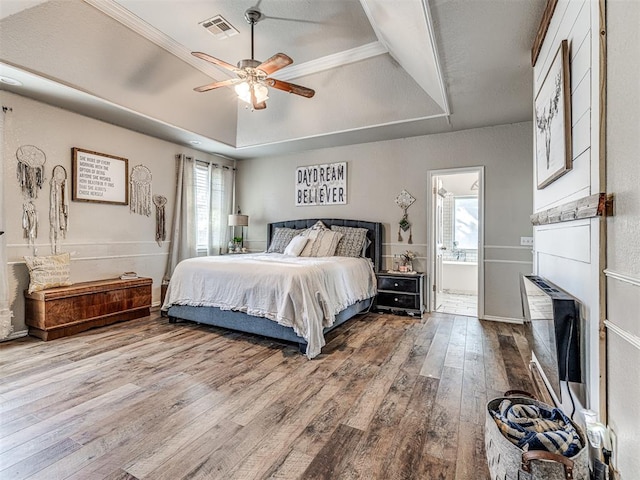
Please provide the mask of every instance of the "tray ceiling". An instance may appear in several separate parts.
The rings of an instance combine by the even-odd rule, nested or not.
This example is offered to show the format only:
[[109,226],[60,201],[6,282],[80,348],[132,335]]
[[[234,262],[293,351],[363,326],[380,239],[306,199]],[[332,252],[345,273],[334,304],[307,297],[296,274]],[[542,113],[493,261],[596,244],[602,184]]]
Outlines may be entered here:
[[[21,80],[21,87],[0,83],[0,88],[194,148],[235,158],[246,158],[314,148],[382,140],[524,121],[531,119],[531,77],[529,51],[545,2],[521,0],[505,1],[389,0],[261,0],[244,3],[238,0],[180,1],[93,0],[53,1],[3,0],[0,12],[0,75]],[[190,51],[202,51],[233,64],[250,56],[250,27],[243,17],[246,8],[257,6],[265,17],[255,27],[255,57],[261,61],[280,51],[294,59],[294,64],[275,73],[272,77],[311,87],[317,93],[311,100],[270,88],[266,111],[250,111],[229,87],[198,94],[192,87],[229,78],[231,73],[191,56]],[[239,34],[220,40],[202,27],[201,22],[220,14]]]

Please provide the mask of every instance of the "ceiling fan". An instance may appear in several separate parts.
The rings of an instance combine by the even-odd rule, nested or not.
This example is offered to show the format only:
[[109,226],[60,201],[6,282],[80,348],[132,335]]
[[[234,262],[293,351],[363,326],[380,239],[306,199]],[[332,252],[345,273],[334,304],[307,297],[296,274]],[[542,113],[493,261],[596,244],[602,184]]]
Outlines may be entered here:
[[254,59],[254,26],[262,17],[261,12],[253,7],[245,12],[244,17],[251,26],[251,59],[244,59],[239,61],[237,67],[202,52],[191,52],[194,56],[234,72],[238,78],[214,82],[206,85],[194,88],[196,92],[204,92],[221,87],[233,86],[240,99],[252,105],[254,110],[265,109],[268,96],[268,86],[308,98],[314,97],[315,91],[311,89],[269,77],[269,75],[293,63],[292,59],[283,53],[278,53],[262,63]]

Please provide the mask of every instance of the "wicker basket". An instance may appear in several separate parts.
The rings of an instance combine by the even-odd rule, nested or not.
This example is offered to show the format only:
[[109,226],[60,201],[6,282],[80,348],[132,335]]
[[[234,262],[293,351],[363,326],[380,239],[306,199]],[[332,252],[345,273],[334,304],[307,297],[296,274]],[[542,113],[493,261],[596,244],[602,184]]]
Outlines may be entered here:
[[[585,437],[580,427],[572,422],[585,446],[574,457],[568,457],[544,451],[531,451],[525,452],[503,436],[489,410],[497,410],[500,404],[506,397],[492,399],[487,405],[485,427],[485,447],[491,480],[585,480],[589,480],[588,453]],[[540,406],[544,408],[552,408],[547,405],[534,399],[523,397],[507,397],[514,403]]]

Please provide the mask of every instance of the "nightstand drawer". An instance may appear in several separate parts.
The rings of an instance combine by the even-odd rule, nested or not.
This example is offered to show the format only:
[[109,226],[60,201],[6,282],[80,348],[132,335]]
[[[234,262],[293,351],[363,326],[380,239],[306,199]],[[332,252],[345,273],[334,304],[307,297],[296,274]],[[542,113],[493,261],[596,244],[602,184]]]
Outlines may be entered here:
[[402,293],[380,292],[378,293],[377,302],[378,306],[383,307],[395,308],[402,309],[421,310],[420,299],[420,295],[417,295]]
[[406,278],[395,276],[387,276],[379,275],[378,280],[378,290],[388,290],[400,292],[406,292],[420,294],[420,277],[406,277]]

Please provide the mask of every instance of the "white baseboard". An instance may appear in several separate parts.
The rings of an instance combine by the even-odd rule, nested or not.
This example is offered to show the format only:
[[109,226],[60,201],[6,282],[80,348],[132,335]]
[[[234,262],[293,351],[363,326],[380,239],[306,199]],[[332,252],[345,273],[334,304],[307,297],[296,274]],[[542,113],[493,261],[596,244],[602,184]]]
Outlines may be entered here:
[[0,342],[13,340],[15,339],[24,337],[28,335],[28,330],[20,330],[22,331],[13,332],[8,336],[5,338],[0,340]]
[[496,321],[499,322],[517,324],[522,324],[523,320],[522,319],[506,317],[495,316],[487,315],[482,316],[482,320]]

